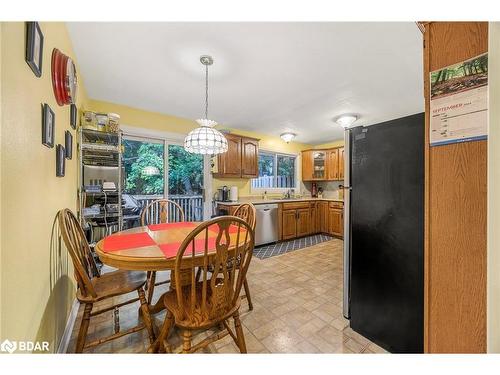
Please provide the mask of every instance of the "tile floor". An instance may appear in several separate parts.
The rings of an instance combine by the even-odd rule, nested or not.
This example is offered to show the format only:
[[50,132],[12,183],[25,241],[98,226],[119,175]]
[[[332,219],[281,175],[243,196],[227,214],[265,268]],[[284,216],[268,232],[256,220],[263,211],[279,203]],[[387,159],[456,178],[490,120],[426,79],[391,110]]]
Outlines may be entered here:
[[[384,350],[349,328],[348,323],[342,316],[342,241],[335,239],[303,249],[262,260],[255,257],[250,265],[248,278],[255,310],[249,312],[247,303],[243,299],[240,311],[248,353],[386,353]],[[87,350],[94,353],[145,353],[149,344],[147,334],[144,330]],[[113,333],[113,315],[111,311],[91,319],[88,340]],[[122,330],[137,325],[138,305],[134,304],[120,308],[120,322]],[[219,341],[211,344],[202,352],[211,353],[239,353],[237,348],[229,335]],[[71,353],[74,349],[83,307],[81,306],[68,349]],[[174,330],[168,338],[175,351],[181,347],[181,340],[178,330]],[[201,332],[193,337],[194,345],[209,333]],[[168,286],[164,284],[156,288],[155,295],[159,297]],[[160,327],[164,317],[164,313],[155,316],[155,323]],[[161,272],[158,277],[167,277],[166,272]]]

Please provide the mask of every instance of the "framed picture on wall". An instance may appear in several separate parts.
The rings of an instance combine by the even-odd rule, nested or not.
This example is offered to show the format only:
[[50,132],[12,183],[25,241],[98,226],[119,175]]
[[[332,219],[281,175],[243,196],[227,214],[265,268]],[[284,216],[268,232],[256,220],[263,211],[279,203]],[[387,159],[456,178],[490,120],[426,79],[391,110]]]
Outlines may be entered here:
[[65,131],[65,158],[71,160],[72,158],[72,153],[73,137],[70,131]]
[[42,73],[43,44],[44,38],[42,33],[38,22],[26,22],[26,45],[25,60],[32,70],[36,77],[40,77]]
[[76,129],[78,114],[78,110],[75,104],[71,104],[70,107],[70,124],[73,129]]
[[55,114],[46,102],[42,107],[42,144],[50,148],[54,148],[54,142],[55,120]]
[[59,177],[64,177],[65,175],[65,147],[60,144],[59,143],[56,147],[56,176]]

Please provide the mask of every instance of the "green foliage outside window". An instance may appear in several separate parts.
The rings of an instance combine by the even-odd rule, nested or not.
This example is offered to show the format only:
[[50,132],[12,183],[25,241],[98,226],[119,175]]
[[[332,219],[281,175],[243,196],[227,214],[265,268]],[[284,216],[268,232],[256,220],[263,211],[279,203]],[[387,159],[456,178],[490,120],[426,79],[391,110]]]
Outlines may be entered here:
[[[162,143],[151,143],[140,141],[126,139],[123,141],[124,147],[123,159],[126,177],[125,192],[134,195],[163,195],[164,191],[164,147]],[[174,145],[168,145],[169,154],[168,158],[169,188],[169,194],[174,195],[199,195],[202,193],[203,181],[203,156],[186,152],[182,146]]]

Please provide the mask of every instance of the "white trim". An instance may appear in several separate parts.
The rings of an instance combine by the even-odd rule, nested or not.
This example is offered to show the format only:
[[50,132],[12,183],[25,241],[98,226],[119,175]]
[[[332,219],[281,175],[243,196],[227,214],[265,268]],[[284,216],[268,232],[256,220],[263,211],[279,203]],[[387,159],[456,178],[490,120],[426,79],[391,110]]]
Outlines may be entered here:
[[121,124],[120,127],[124,134],[125,135],[135,136],[139,137],[148,138],[153,138],[165,140],[182,144],[187,134],[178,133],[142,128]]
[[76,298],[73,302],[71,310],[66,323],[65,329],[62,336],[59,344],[57,350],[57,354],[65,353],[67,352],[68,346],[70,341],[74,326],[77,316],[80,304]]

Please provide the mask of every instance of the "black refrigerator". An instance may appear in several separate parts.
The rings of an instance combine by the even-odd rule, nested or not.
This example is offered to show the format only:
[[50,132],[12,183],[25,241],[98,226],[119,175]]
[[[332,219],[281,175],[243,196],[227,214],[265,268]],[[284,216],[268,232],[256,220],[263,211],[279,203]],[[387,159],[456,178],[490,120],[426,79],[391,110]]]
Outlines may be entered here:
[[344,184],[345,213],[344,254],[344,316],[348,318],[352,329],[389,351],[396,353],[423,353],[423,324],[424,270],[423,263],[424,213],[424,113],[365,127],[355,127],[345,131],[346,173]]

